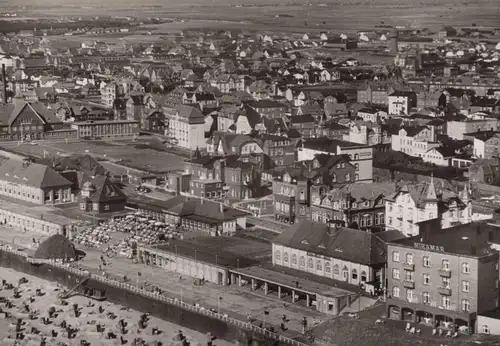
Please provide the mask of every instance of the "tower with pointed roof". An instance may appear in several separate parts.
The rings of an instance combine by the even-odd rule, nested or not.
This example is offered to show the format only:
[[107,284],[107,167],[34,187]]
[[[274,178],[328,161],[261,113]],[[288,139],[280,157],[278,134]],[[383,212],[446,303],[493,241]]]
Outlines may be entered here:
[[425,219],[428,220],[433,219],[438,217],[438,201],[436,189],[434,183],[434,179],[432,174],[430,183],[426,185],[425,195],[424,199],[425,207],[424,206]]

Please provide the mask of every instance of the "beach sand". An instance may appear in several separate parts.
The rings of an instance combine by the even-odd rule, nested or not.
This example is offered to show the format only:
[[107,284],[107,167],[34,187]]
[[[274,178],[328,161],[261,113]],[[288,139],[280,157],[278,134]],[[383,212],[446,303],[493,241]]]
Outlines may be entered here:
[[[3,312],[7,312],[13,317],[5,319],[5,313],[0,313],[0,345],[14,345],[15,341],[17,319],[22,317],[24,338],[18,341],[18,345],[28,345],[39,346],[42,336],[46,336],[46,345],[56,345],[60,342],[66,345],[83,345],[82,340],[86,341],[88,345],[121,345],[120,335],[126,341],[125,345],[134,345],[134,339],[141,338],[145,341],[145,345],[158,345],[158,341],[165,345],[207,345],[208,336],[150,316],[145,329],[139,328],[139,321],[142,313],[105,301],[93,301],[81,296],[74,296],[64,300],[67,304],[62,304],[62,300],[58,298],[58,294],[65,289],[57,284],[5,268],[0,268],[0,278],[17,287],[20,278],[24,277],[29,281],[20,285],[18,289],[20,294],[19,298],[14,298],[14,289],[7,289],[3,287],[0,291],[0,308]],[[59,327],[64,320],[70,327],[78,329],[74,338],[69,340],[66,329]],[[56,316],[50,319],[51,323],[46,325],[42,322],[42,318],[49,316],[48,310],[52,307],[56,310]],[[29,314],[23,309],[26,303],[30,311],[38,312],[35,319],[30,319]],[[215,340],[214,345],[227,346],[235,344],[221,340]],[[119,323],[120,318],[126,322],[126,333],[122,334]],[[188,344],[183,343],[176,339],[180,329]],[[108,331],[118,336],[114,339],[107,339]],[[78,304],[78,317],[75,317],[73,304]],[[153,335],[153,328],[157,328],[161,331],[159,335]],[[38,288],[43,292],[42,296],[35,295]],[[31,333],[33,327],[39,330],[39,334]],[[97,332],[97,324],[103,327],[101,332]],[[6,306],[5,299],[12,303],[11,307]],[[56,337],[52,337],[52,329],[58,333]]]

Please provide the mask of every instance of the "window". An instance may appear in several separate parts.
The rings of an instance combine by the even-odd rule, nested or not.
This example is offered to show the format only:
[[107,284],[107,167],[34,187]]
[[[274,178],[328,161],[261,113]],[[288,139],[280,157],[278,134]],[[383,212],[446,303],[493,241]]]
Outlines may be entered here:
[[470,264],[466,262],[463,262],[461,266],[462,270],[462,273],[467,274],[471,273],[470,272]]
[[289,256],[287,252],[285,252],[284,255],[284,262],[287,263],[288,263],[289,259]]
[[442,261],[442,269],[445,270],[449,270],[449,261],[445,259],[443,260]]
[[359,174],[355,174],[355,178],[354,176],[355,181],[359,181]]
[[410,302],[412,302],[414,299],[414,290],[412,289],[407,289],[406,292],[406,300]]
[[353,269],[351,273],[352,277],[352,280],[358,280],[358,276],[357,271],[356,269]]
[[409,264],[414,264],[413,261],[413,254],[411,253],[407,253],[406,256],[406,262],[404,263]]
[[393,207],[391,202],[388,202],[389,212],[392,212],[392,207]]
[[104,210],[109,211],[110,210],[110,206],[107,204],[105,205],[104,206]]
[[430,266],[430,258],[428,256],[424,256],[423,259],[423,266],[429,268]]
[[310,257],[308,260],[308,268],[311,268],[312,270],[313,266],[313,261]]
[[393,287],[392,292],[392,296],[398,298],[400,297],[400,291],[399,287]]
[[276,251],[275,253],[275,257],[276,261],[280,261],[280,251]]
[[327,262],[326,264],[325,262],[325,273],[330,274],[331,272],[331,264]]
[[361,274],[361,280],[362,282],[366,282],[367,280],[367,275],[365,271],[362,271]]
[[482,326],[481,330],[483,334],[490,334],[490,329],[488,325],[482,325]]
[[393,279],[400,279],[400,270],[398,269],[392,269],[392,275]]
[[465,281],[462,281],[462,291],[465,292],[470,292],[470,283],[471,282],[463,280]]
[[450,278],[442,278],[442,287],[446,288],[450,288]]
[[447,309],[449,309],[451,304],[451,300],[450,296],[442,296],[442,302],[441,302],[443,307]]
[[350,181],[350,175],[351,174],[347,173],[345,175],[345,181]]
[[322,264],[320,260],[317,260],[316,266],[316,270],[318,271],[322,271]]
[[335,276],[339,276],[340,274],[340,272],[339,265],[334,265],[333,269],[333,273]]
[[297,255],[295,254],[293,254],[291,258],[291,264],[293,265],[297,265]]
[[348,280],[348,268],[345,266],[344,266],[342,271],[342,275],[344,280]]
[[355,171],[359,171],[359,164],[357,163],[355,163],[354,167],[355,165]]
[[305,265],[305,259],[302,255],[300,258],[300,267],[304,267]]
[[422,296],[422,302],[425,304],[430,304],[430,293],[428,292],[424,292]]
[[337,180],[336,175],[334,174],[331,175],[332,182],[336,182]]
[[393,262],[399,262],[400,260],[399,252],[395,251],[393,251],[392,254],[392,258]]
[[412,271],[406,271],[405,269],[405,280],[407,281],[414,282],[414,272]]
[[463,312],[469,312],[470,310],[470,304],[469,300],[465,299],[464,298],[461,302],[461,307]]
[[423,284],[426,285],[430,285],[430,275],[428,274],[423,274]]

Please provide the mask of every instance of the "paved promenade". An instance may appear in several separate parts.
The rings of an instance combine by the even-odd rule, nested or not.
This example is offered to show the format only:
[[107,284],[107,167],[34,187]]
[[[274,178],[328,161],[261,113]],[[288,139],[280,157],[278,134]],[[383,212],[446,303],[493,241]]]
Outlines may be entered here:
[[[282,315],[285,314],[290,320],[287,324],[288,330],[283,334],[289,337],[294,337],[301,333],[302,327],[300,323],[303,317],[307,317],[311,326],[314,320],[318,322],[329,319],[329,317],[314,310],[286,302],[286,305],[276,297],[270,296],[264,296],[263,291],[252,292],[249,287],[240,288],[236,285],[222,286],[209,283],[200,286],[194,285],[194,279],[189,277],[182,277],[178,274],[166,270],[162,268],[136,263],[129,259],[119,256],[106,259],[109,263],[104,269],[111,277],[123,280],[124,275],[129,279],[129,283],[152,288],[154,286],[158,287],[170,297],[181,299],[188,303],[196,303],[206,308],[219,308],[221,313],[225,313],[234,318],[246,321],[248,313],[258,320],[254,324],[264,323],[264,311],[269,311],[269,315],[265,317],[267,325],[272,325],[276,328],[280,326]],[[15,248],[28,248],[34,237],[42,242],[44,238],[39,233],[29,232],[23,233],[8,227],[0,226],[0,242],[13,244]],[[100,256],[104,253],[97,249],[80,248],[86,252],[86,257],[77,265],[96,274],[100,263]],[[34,250],[25,249],[29,253]]]

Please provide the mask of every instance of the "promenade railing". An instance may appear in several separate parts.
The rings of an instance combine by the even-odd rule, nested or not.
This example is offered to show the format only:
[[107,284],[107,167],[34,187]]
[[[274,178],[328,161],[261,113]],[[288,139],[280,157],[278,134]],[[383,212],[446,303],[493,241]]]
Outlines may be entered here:
[[307,344],[301,342],[273,332],[255,325],[250,322],[242,321],[228,316],[227,314],[215,312],[200,306],[186,303],[176,298],[167,297],[159,292],[152,292],[136,286],[100,275],[94,274],[88,271],[73,267],[69,264],[54,260],[38,259],[30,257],[24,252],[16,250],[8,246],[0,245],[0,250],[6,251],[25,258],[28,263],[37,264],[45,264],[53,266],[83,277],[87,277],[106,284],[112,286],[138,294],[151,299],[155,299],[173,305],[178,306],[185,310],[190,311],[217,319],[236,326],[243,329],[249,330],[273,339],[278,340],[286,344],[296,346],[307,346]]

